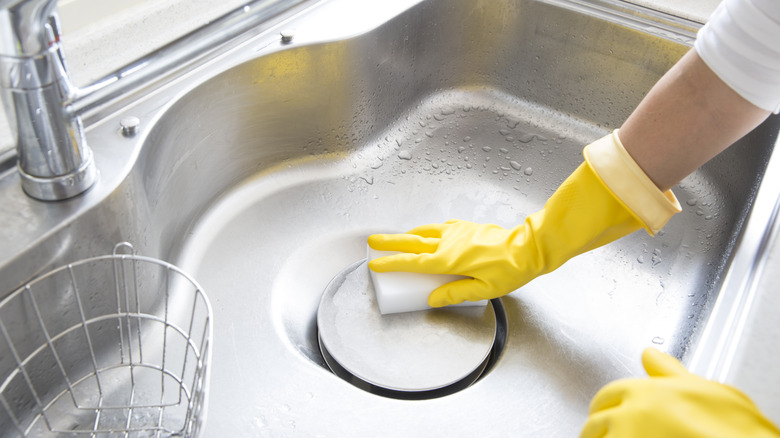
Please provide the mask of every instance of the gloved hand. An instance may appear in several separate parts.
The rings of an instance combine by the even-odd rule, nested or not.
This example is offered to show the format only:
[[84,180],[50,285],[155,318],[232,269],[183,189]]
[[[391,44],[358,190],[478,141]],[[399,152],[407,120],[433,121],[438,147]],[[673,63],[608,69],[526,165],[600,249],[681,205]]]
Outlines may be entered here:
[[649,347],[643,354],[642,361],[650,379],[626,379],[613,382],[601,389],[591,402],[590,414],[580,438],[620,437],[711,438],[776,438],[780,437],[780,432],[757,408],[748,397],[733,387],[704,379],[688,372],[678,360]]
[[543,209],[527,217],[523,223],[509,230],[495,225],[452,220],[442,224],[429,224],[411,230],[405,234],[377,234],[368,237],[368,245],[375,250],[396,251],[403,253],[372,260],[368,267],[376,272],[406,271],[420,273],[464,275],[472,278],[459,280],[440,286],[429,295],[428,304],[433,307],[499,297],[516,290],[538,276],[554,270],[570,258],[608,243],[643,227],[651,234],[658,232],[673,214],[682,210],[671,191],[662,194],[624,149],[616,131],[585,147],[585,161],[569,176],[548,200]]

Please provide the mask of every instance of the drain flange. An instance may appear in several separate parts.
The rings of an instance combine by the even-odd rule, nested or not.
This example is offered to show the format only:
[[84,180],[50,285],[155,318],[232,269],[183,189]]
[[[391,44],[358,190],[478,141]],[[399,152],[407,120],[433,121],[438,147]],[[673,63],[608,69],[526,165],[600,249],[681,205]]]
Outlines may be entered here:
[[322,296],[317,315],[319,346],[326,363],[335,374],[356,386],[375,394],[402,399],[420,399],[433,398],[451,394],[469,386],[479,378],[496,352],[496,346],[503,345],[501,337],[505,335],[505,320],[497,317],[494,301],[487,307],[454,307],[423,311],[384,315],[379,312],[366,261],[362,260],[351,265],[338,274],[327,286]]

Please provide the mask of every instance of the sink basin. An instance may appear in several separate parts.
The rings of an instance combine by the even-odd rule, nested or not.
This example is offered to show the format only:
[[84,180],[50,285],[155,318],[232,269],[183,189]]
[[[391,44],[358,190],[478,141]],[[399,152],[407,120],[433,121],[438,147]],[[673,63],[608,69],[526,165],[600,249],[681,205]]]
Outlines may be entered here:
[[[735,271],[735,253],[758,254],[760,249],[744,245],[746,229],[765,230],[770,216],[750,217],[758,199],[777,197],[777,187],[760,186],[773,151],[780,122],[775,116],[673,189],[684,208],[656,238],[640,232],[571,260],[562,267],[501,299],[507,321],[506,345],[487,372],[474,384],[449,396],[426,400],[398,400],[365,392],[329,372],[317,345],[316,312],[323,290],[339,271],[365,257],[365,239],[370,233],[403,231],[418,225],[455,218],[513,226],[538,209],[582,159],[582,147],[618,127],[654,82],[690,48],[696,25],[618,2],[410,0],[377,12],[355,2],[334,0],[317,5],[288,23],[299,30],[291,43],[281,44],[267,33],[116,113],[93,116],[88,134],[103,176],[100,185],[81,198],[53,205],[13,198],[11,218],[36,217],[37,234],[0,261],[0,291],[7,293],[48,267],[109,250],[115,241],[131,240],[141,254],[167,259],[194,277],[209,295],[214,311],[214,338],[207,436],[511,436],[576,436],[585,420],[590,399],[601,386],[617,378],[642,375],[640,352],[650,345],[689,361],[702,344],[702,333],[726,287],[750,276],[749,270]],[[119,135],[117,120],[123,115],[138,115],[143,124],[135,138]],[[12,173],[0,180],[0,196],[19,180]],[[0,234],[0,243],[17,241],[20,237]]]

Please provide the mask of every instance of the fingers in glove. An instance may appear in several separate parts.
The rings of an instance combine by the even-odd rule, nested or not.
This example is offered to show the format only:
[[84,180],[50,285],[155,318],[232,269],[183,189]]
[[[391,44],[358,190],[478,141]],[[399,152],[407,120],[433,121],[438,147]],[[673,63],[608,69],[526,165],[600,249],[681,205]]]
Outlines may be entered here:
[[432,238],[441,238],[442,235],[448,224],[453,223],[453,221],[449,221],[444,224],[439,223],[435,223],[427,224],[419,226],[407,231],[407,234],[417,235],[421,237]]
[[606,385],[598,391],[591,401],[589,411],[591,415],[617,407],[622,403],[626,392],[631,384],[637,382],[637,379],[622,379],[610,383]]
[[457,300],[449,295],[449,289],[443,289],[443,286],[436,289],[429,295],[428,300],[428,305],[435,308],[443,307],[448,305],[457,304],[463,302],[463,300]]
[[654,377],[671,377],[688,375],[689,373],[685,367],[675,358],[669,355],[665,354],[654,348],[647,348],[642,355],[642,362],[645,369],[649,376]]
[[471,278],[457,280],[443,285],[434,290],[429,296],[428,303],[431,307],[441,307],[454,304],[458,304],[467,301],[479,301],[487,298],[490,291],[488,287],[484,282]]
[[603,438],[607,436],[608,432],[609,412],[600,412],[589,416],[580,434],[580,438]]
[[438,246],[439,239],[423,237],[418,235],[410,234],[376,234],[368,236],[368,244],[372,249],[380,251],[393,251],[418,254],[421,253],[430,253],[435,252]]
[[402,253],[398,254],[382,257],[369,261],[368,265],[371,270],[378,273],[391,272],[402,272],[425,273],[437,274],[442,272],[435,272],[425,262],[427,254],[420,255],[412,253]]

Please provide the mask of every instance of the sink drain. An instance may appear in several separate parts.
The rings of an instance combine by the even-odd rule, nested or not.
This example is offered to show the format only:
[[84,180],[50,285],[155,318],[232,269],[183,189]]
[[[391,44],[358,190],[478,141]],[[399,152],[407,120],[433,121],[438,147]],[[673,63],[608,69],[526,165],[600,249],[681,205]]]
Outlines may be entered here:
[[491,366],[503,347],[506,334],[506,315],[500,300],[492,300],[487,307],[451,307],[426,311],[381,315],[378,309],[366,261],[362,260],[346,268],[329,283],[322,297],[317,314],[318,338],[320,350],[327,365],[336,375],[356,386],[374,394],[401,399],[427,399],[448,395],[470,386]]

